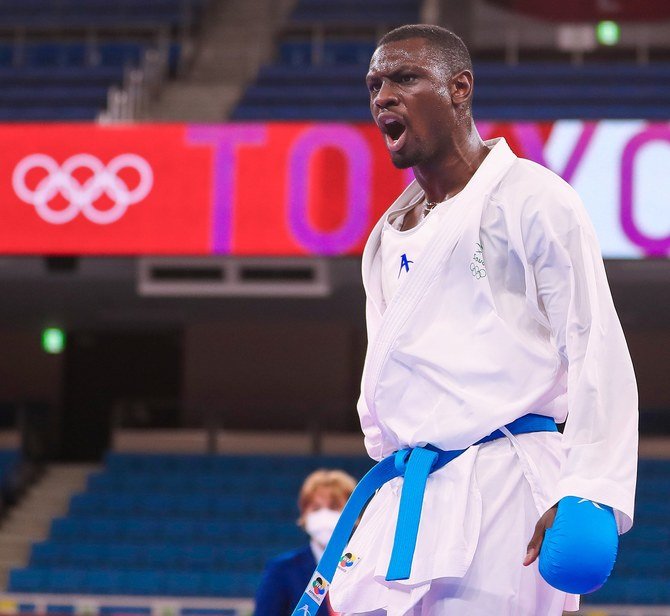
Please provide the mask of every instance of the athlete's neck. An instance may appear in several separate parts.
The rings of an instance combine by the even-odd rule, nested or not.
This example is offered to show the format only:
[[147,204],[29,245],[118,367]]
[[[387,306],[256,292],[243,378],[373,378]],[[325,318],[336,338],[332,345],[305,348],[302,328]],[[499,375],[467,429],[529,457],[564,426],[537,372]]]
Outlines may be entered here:
[[473,123],[471,127],[466,133],[456,137],[450,144],[445,145],[444,154],[432,160],[421,163],[413,168],[414,174],[419,184],[424,191],[428,201],[438,203],[459,193],[467,184],[481,164],[490,150],[481,139]]

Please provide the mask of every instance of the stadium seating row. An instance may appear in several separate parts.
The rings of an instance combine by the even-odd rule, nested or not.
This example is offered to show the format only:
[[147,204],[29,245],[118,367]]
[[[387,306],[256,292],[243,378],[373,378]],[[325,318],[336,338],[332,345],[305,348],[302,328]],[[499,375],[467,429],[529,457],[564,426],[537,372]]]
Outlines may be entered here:
[[670,554],[667,550],[659,549],[660,546],[654,547],[647,547],[647,549],[635,549],[630,545],[630,541],[622,541],[622,547],[615,566],[618,574],[629,576],[643,576],[645,575],[670,577]]
[[[0,67],[32,67],[36,68],[49,67],[87,67],[91,66],[112,67],[137,66],[140,62],[144,52],[154,46],[150,43],[139,41],[125,41],[103,42],[92,44],[82,40],[69,42],[55,41],[46,41],[18,44],[0,43]],[[172,43],[169,48],[169,63],[171,68],[175,68],[179,60],[180,48],[179,43]]]
[[43,122],[94,121],[104,106],[102,103],[92,106],[68,105],[63,107],[50,105],[48,101],[42,101],[41,103],[33,106],[13,106],[4,108],[0,107],[0,122]]
[[[476,82],[494,83],[508,86],[511,79],[518,79],[522,85],[527,79],[550,85],[562,80],[582,85],[586,85],[599,82],[610,83],[617,80],[625,80],[628,84],[643,85],[665,82],[670,78],[670,62],[657,62],[645,65],[629,63],[596,63],[577,66],[565,63],[553,62],[529,62],[513,65],[491,62],[475,62],[474,67]],[[353,85],[360,82],[367,72],[368,60],[361,64],[341,64],[331,67],[316,65],[301,66],[298,72],[295,66],[279,63],[264,66],[259,73],[259,79],[266,83],[289,83],[297,84],[306,80],[315,80],[326,83],[331,80],[335,83],[348,82]]]
[[[670,527],[659,520],[655,523],[649,521],[646,523],[642,520],[638,520],[636,512],[636,521],[632,530],[624,536],[622,540],[627,547],[642,548],[646,548],[655,547],[666,550],[670,549]],[[644,510],[647,503],[640,498],[640,502]],[[659,518],[662,518],[668,511],[659,513]]]
[[72,498],[70,505],[70,515],[141,515],[191,516],[197,518],[218,518],[222,516],[228,519],[252,519],[256,517],[274,516],[279,515],[283,517],[297,514],[294,494],[275,494],[269,499],[263,492],[251,493],[232,493],[219,495],[203,494],[164,494],[88,493],[76,495]]
[[111,83],[120,81],[123,76],[123,66],[109,67],[96,66],[98,67],[24,67],[20,68],[8,67],[0,67],[0,84],[3,88],[27,86],[64,87],[87,85],[92,86],[105,86]]
[[4,0],[0,5],[0,24],[11,24],[12,28],[22,28],[33,29],[62,27],[67,29],[78,28],[138,28],[157,29],[161,27],[177,27],[198,15],[205,4],[207,0],[144,0],[140,2],[133,0],[61,0],[54,2],[47,0]]
[[[170,569],[192,571],[229,570],[232,562],[236,571],[247,571],[258,572],[269,558],[276,554],[279,547],[275,542],[260,542],[254,545],[242,545],[225,542],[211,542],[204,544],[167,544],[163,543],[127,544],[113,542],[101,543],[63,543],[55,541],[48,541],[32,545],[30,566],[36,568],[60,567],[71,568],[86,567],[103,568]],[[627,540],[616,564],[616,572],[627,576],[646,575],[670,577],[670,554],[657,546],[648,546],[644,549],[635,549]],[[286,548],[292,547],[287,541]]]
[[7,473],[11,472],[19,462],[21,458],[19,450],[11,448],[9,449],[0,449],[0,477],[3,477]]
[[94,515],[90,517],[73,517],[57,518],[53,520],[50,533],[50,541],[69,543],[124,543],[142,544],[162,542],[177,545],[188,544],[197,545],[202,544],[253,545],[270,543],[275,546],[285,545],[290,546],[304,541],[304,535],[294,523],[294,519],[236,520],[207,520],[172,518],[165,516],[145,518],[129,517],[107,517],[100,515]]
[[[372,463],[364,458],[295,456],[279,457],[108,454],[105,471],[89,478],[90,491],[72,497],[69,516],[53,521],[49,540],[33,546],[29,568],[11,573],[9,589],[19,592],[42,592],[116,594],[150,594],[192,596],[252,596],[263,565],[271,556],[304,543],[305,535],[295,524],[297,513],[296,498],[297,490],[306,473],[319,467],[340,466],[360,476]],[[273,484],[277,476],[287,491],[270,493],[262,487],[267,484],[268,468],[273,470]]]
[[[670,63],[662,63],[643,66],[630,64],[570,66],[566,64],[532,63],[516,66],[488,63],[475,65],[476,85],[475,116],[480,119],[503,120],[527,120],[631,118],[666,119],[670,102]],[[368,62],[358,63],[341,62],[338,58],[369,57],[370,45],[366,43],[353,43],[349,52],[341,41],[331,48],[327,42],[324,48],[325,63],[317,65],[310,64],[311,51],[302,44],[292,43],[282,46],[282,57],[298,58],[297,63],[280,63],[262,68],[255,84],[248,88],[234,113],[234,118],[240,120],[293,120],[297,119],[359,121],[369,121],[368,97],[363,84]],[[625,98],[620,95],[621,79],[634,86],[627,89]]]
[[16,493],[21,487],[19,473],[21,462],[21,453],[16,449],[0,449],[0,510],[3,505],[13,501]]
[[253,595],[259,578],[257,573],[179,572],[151,571],[139,569],[110,569],[76,568],[70,569],[55,567],[53,568],[31,568],[20,570],[13,570],[10,574],[9,586],[12,592],[33,592],[66,593],[165,596],[188,596],[247,597]]
[[326,41],[321,45],[316,45],[309,41],[294,41],[282,43],[279,47],[279,60],[281,64],[288,66],[309,66],[314,64],[329,65],[367,65],[375,48],[375,41],[346,41],[335,40]]
[[[268,493],[261,487],[267,482],[268,468],[275,469],[287,487],[317,467],[341,466],[359,476],[372,464],[365,458],[328,457],[145,455],[108,454],[106,470],[90,478],[88,492],[73,497],[69,516],[54,520],[48,540],[33,546],[29,568],[11,572],[10,591],[202,596],[252,596],[265,559],[305,542],[304,534],[296,527],[295,491]],[[636,526],[622,538],[619,557],[610,581],[601,591],[587,597],[585,603],[663,603],[669,601],[670,548],[670,504],[665,499],[670,461],[644,460],[640,464]],[[211,489],[208,480],[219,486],[220,492]],[[185,485],[189,476],[194,479],[190,486]],[[243,480],[233,481],[236,472]]]
[[[108,89],[113,85],[121,85],[124,67],[139,65],[146,49],[156,44],[147,40],[147,35],[172,38],[168,51],[168,67],[171,74],[175,74],[182,50],[176,40],[202,18],[207,0],[121,0],[5,0],[0,5],[0,29],[7,37],[0,45],[0,86],[5,86],[0,97],[0,121],[55,121],[94,120],[106,106]],[[42,89],[21,89],[28,84]],[[76,89],[76,83],[88,87]]]
[[355,474],[361,474],[369,469],[373,463],[367,458],[354,458],[346,456],[272,456],[268,455],[250,456],[226,456],[222,455],[174,454],[131,454],[112,452],[105,457],[106,471],[112,473],[128,472],[132,473],[143,472],[151,472],[156,474],[191,473],[211,473],[238,474],[248,472],[271,474],[273,482],[277,474],[288,472],[303,477],[305,473],[320,467],[329,468],[342,468]]
[[228,490],[253,489],[262,489],[264,494],[285,493],[296,494],[303,479],[302,475],[286,474],[276,474],[269,483],[261,474],[250,472],[233,474],[234,473],[199,473],[195,476],[185,473],[155,475],[150,473],[116,474],[108,473],[92,474],[87,480],[87,492],[92,493],[105,493],[122,491],[126,493],[159,493],[179,491],[184,494],[196,492],[203,494],[215,493],[221,494]]
[[235,570],[258,572],[263,566],[267,559],[275,554],[275,546],[259,545],[232,546],[225,543],[192,545],[140,544],[129,544],[109,543],[91,544],[83,543],[71,544],[48,541],[32,545],[30,566],[36,568],[62,567],[67,568],[82,568],[119,569],[129,567],[135,569],[168,569],[192,571],[228,570],[231,563],[235,563]]
[[[659,121],[667,121],[668,111],[667,104],[658,105],[651,102],[647,105],[625,104],[615,104],[604,100],[596,104],[586,105],[581,103],[563,104],[524,104],[504,103],[488,105],[477,103],[474,113],[475,120],[496,121],[553,121],[563,119],[587,120],[616,119],[629,119],[634,116],[640,119]],[[232,118],[237,121],[319,121],[360,122],[371,122],[370,111],[366,103],[347,102],[339,104],[285,105],[270,103],[259,105],[246,105],[236,108]],[[364,92],[362,100],[366,101]]]
[[[248,104],[263,104],[269,100],[282,104],[293,104],[296,98],[302,100],[304,104],[329,104],[354,102],[358,99],[366,100],[365,84],[362,82],[355,86],[325,85],[317,90],[307,85],[284,86],[269,85],[253,86],[245,93]],[[528,83],[517,85],[513,84],[499,85],[479,84],[477,88],[478,103],[489,105],[502,98],[510,98],[517,96],[523,100],[525,105],[531,106],[548,100],[555,104],[563,105],[569,103],[575,92],[563,86]],[[637,88],[627,99],[628,104],[643,104],[649,100],[655,100],[660,104],[668,104],[670,100],[670,83],[663,85],[649,85]],[[584,105],[598,104],[612,95],[611,86],[603,85],[588,85],[580,88],[581,98]]]
[[670,585],[667,577],[652,576],[644,577],[639,575],[623,576],[615,573],[601,589],[592,595],[584,596],[582,601],[585,605],[598,604],[646,605],[651,604],[666,605],[670,604]]
[[[87,47],[85,43],[49,43],[28,45],[23,48],[0,46],[0,121],[60,120],[94,120],[101,109],[105,108],[109,87],[122,81],[124,67],[137,65],[144,52],[149,47],[145,42],[106,43],[94,48]],[[176,71],[179,60],[180,48],[179,44],[171,44],[169,55],[169,70]],[[90,67],[86,62],[94,62],[98,64]]]

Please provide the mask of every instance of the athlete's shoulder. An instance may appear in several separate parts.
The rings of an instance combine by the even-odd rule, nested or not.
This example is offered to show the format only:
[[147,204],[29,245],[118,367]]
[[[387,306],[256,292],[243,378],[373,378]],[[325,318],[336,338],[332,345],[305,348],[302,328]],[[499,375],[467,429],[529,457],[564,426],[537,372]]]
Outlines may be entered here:
[[509,190],[526,197],[533,196],[580,202],[579,196],[572,186],[557,174],[539,163],[523,158],[517,158],[499,185],[499,190],[504,191]]
[[492,194],[492,198],[502,204],[508,216],[524,218],[539,216],[566,221],[570,219],[574,222],[583,220],[586,215],[582,201],[575,189],[561,177],[549,169],[535,162],[519,157],[512,165]]

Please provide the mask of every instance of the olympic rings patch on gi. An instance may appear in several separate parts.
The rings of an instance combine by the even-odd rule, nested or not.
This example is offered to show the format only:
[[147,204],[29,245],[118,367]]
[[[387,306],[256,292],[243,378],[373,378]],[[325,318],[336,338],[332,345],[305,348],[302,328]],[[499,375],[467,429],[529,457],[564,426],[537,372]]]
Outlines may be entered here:
[[478,280],[483,278],[487,275],[486,271],[483,267],[479,267],[476,263],[471,263],[470,266],[470,270],[473,276]]
[[[84,153],[71,156],[60,165],[50,156],[38,153],[27,156],[18,163],[12,175],[12,183],[15,193],[21,200],[34,206],[37,213],[43,220],[51,224],[60,225],[70,222],[81,213],[91,222],[100,225],[106,225],[117,221],[124,215],[130,205],[140,202],[148,195],[153,186],[153,171],[148,162],[139,155],[127,153],[114,157],[106,166],[95,156]],[[131,189],[119,175],[122,169],[132,169],[140,176],[137,186]],[[33,170],[43,170],[47,174],[32,188],[25,183],[27,175]],[[54,209],[49,203],[59,194],[68,202],[67,206],[61,209]],[[114,203],[110,208],[98,209],[95,204],[104,194]],[[73,174],[80,169],[90,170],[91,176],[82,183],[77,180]]]

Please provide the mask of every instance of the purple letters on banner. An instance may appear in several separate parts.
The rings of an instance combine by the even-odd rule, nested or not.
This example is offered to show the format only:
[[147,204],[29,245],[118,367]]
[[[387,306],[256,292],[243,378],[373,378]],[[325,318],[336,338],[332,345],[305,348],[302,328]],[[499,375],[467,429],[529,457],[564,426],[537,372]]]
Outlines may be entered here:
[[647,256],[666,256],[670,249],[670,236],[659,238],[650,237],[642,232],[634,221],[634,172],[635,158],[642,147],[653,141],[664,141],[670,145],[670,128],[666,125],[650,125],[647,129],[634,136],[623,149],[621,164],[621,199],[620,212],[622,228],[630,240],[643,249]]
[[227,125],[198,125],[188,126],[187,137],[191,143],[212,145],[214,149],[213,225],[212,230],[212,249],[214,254],[232,254],[232,223],[235,188],[236,150],[241,145],[251,145],[258,146],[264,144],[267,132],[265,126],[261,124],[246,124],[242,123]]
[[[369,220],[371,175],[371,158],[367,142],[355,128],[342,124],[320,124],[305,129],[295,140],[289,158],[288,197],[289,225],[295,240],[307,250],[316,254],[342,254],[353,248],[362,238],[367,231]],[[309,223],[308,210],[308,197],[309,163],[315,152],[324,147],[338,148],[348,161],[347,186],[347,213],[344,224],[335,231],[323,232],[313,228]]]
[[[547,163],[544,154],[545,145],[542,141],[538,126],[530,123],[519,123],[514,125],[513,129],[523,148],[524,156],[548,168],[552,168]],[[582,126],[582,131],[565,166],[562,170],[556,169],[552,169],[557,173],[567,182],[570,182],[591,140],[596,129],[596,123],[592,122],[584,122]]]

